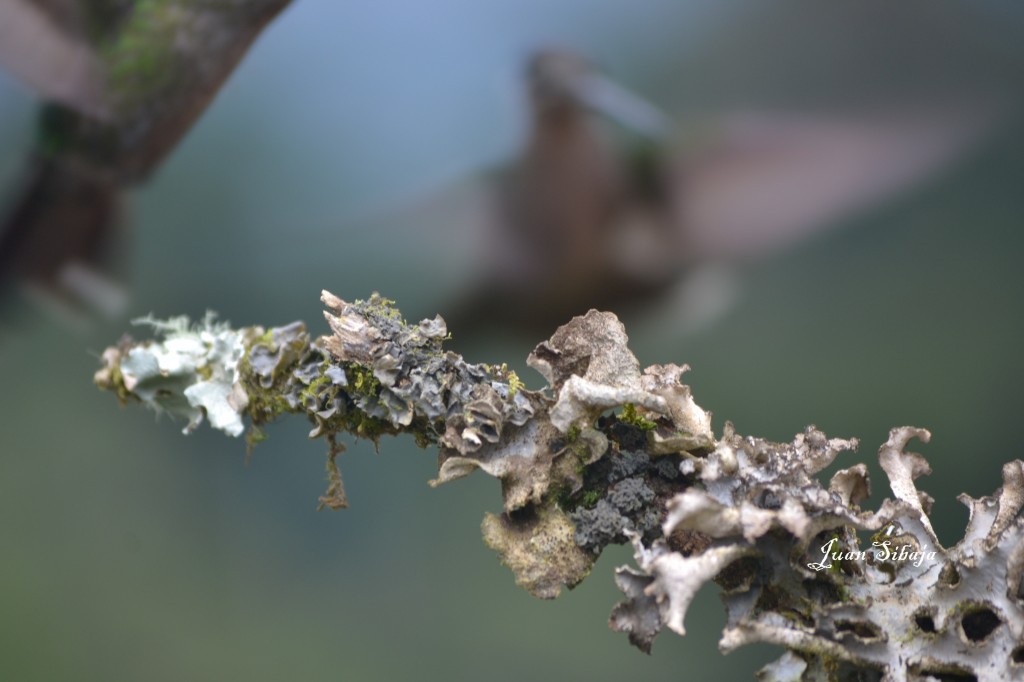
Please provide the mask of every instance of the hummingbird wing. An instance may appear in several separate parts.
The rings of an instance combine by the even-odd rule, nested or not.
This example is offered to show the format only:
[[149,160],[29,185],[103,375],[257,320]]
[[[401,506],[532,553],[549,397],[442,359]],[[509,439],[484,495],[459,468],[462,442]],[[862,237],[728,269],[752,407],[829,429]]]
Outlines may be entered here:
[[[371,211],[369,216],[347,220],[342,227],[342,239],[346,250],[370,261],[384,264],[395,263],[395,269],[390,272],[384,267],[378,274],[381,291],[401,291],[403,282],[430,282],[432,291],[445,297],[454,296],[484,279],[493,261],[488,255],[494,250],[493,236],[501,231],[494,228],[496,221],[502,220],[500,183],[493,180],[501,171],[479,174],[443,183],[441,188],[417,192],[415,196],[391,200],[388,205]],[[337,228],[332,226],[329,231],[336,234]]]
[[938,107],[873,114],[837,116],[773,113],[739,113],[723,118],[714,140],[701,151],[684,156],[673,170],[675,222],[681,233],[685,262],[745,260],[766,256],[829,226],[836,226],[844,217],[892,198],[944,170],[970,150],[997,121],[994,107],[977,107],[971,110]]

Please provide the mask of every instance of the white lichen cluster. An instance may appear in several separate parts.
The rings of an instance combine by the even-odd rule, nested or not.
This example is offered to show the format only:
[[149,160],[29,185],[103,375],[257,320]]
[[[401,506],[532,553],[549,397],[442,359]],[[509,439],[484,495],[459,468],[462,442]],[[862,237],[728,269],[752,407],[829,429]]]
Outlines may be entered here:
[[190,433],[202,422],[204,415],[209,419],[211,426],[233,436],[241,435],[245,427],[242,417],[247,403],[247,397],[239,382],[238,364],[247,351],[247,338],[251,330],[234,331],[226,324],[217,322],[209,312],[202,321],[194,325],[184,316],[161,320],[149,316],[135,320],[133,324],[149,326],[162,336],[162,340],[107,348],[103,354],[104,368],[97,372],[95,380],[99,385],[111,384],[115,372],[120,376],[123,388],[156,412],[187,420],[183,433]]
[[816,478],[841,452],[857,449],[857,440],[830,439],[812,426],[784,445],[737,434],[727,422],[720,438],[680,378],[686,366],[658,365],[642,370],[615,315],[592,311],[569,322],[533,351],[527,361],[548,381],[545,390],[529,391],[506,368],[470,363],[442,347],[447,331],[441,318],[409,324],[380,296],[350,304],[324,291],[325,315],[334,333],[312,341],[300,322],[265,331],[257,327],[234,331],[208,320],[192,328],[184,321],[148,322],[164,336],[160,342],[125,342],[106,351],[97,384],[188,421],[187,433],[207,415],[214,427],[239,436],[246,416],[257,426],[287,413],[305,414],[315,425],[310,437],[324,437],[331,443],[328,464],[332,487],[320,502],[335,509],[348,505],[334,459],[341,449],[335,440],[342,432],[370,438],[405,432],[440,451],[437,485],[479,470],[502,480],[503,512],[484,517],[483,537],[531,594],[548,599],[582,581],[607,543],[632,542],[637,566],[618,568],[615,580],[627,597],[613,611],[610,624],[646,652],[664,627],[682,635],[687,610],[700,586],[714,580],[722,589],[728,617],[719,647],[726,653],[754,641],[780,645],[788,652],[760,673],[764,680],[1005,680],[1024,676],[1024,463],[1014,460],[1003,468],[1004,485],[993,498],[962,498],[972,516],[963,540],[950,548],[940,546],[928,516],[932,501],[914,481],[931,470],[922,456],[904,450],[910,438],[929,439],[927,430],[895,428],[878,456],[894,495],[872,511],[860,508],[871,490],[863,463],[836,472],[826,487]]

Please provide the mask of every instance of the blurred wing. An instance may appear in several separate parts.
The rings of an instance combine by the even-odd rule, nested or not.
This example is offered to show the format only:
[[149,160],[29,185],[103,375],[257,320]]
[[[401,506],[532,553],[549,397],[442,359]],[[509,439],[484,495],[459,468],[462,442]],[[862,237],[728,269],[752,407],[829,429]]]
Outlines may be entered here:
[[398,201],[396,206],[376,210],[373,219],[355,221],[343,228],[345,245],[353,251],[372,261],[383,264],[379,274],[382,282],[420,281],[429,283],[430,288],[447,298],[480,281],[490,264],[488,254],[496,220],[500,214],[499,196],[491,175],[482,174],[416,198]]
[[50,0],[0,0],[0,66],[25,85],[39,93],[45,99],[61,103],[83,112],[102,118],[106,115],[103,70],[98,57],[82,36],[73,30],[78,12],[73,3]]
[[718,263],[706,263],[690,269],[669,287],[656,306],[637,306],[628,323],[637,338],[662,339],[677,339],[702,332],[712,327],[730,312],[739,300],[742,286],[739,268]]
[[883,201],[941,171],[973,146],[983,132],[991,128],[995,115],[979,110],[968,112],[938,109],[894,115],[853,117],[842,119],[794,115],[737,115],[726,120],[713,146],[681,163],[677,185],[682,187],[676,198],[675,216],[682,230],[686,260],[749,259],[766,255],[839,221],[842,217]]

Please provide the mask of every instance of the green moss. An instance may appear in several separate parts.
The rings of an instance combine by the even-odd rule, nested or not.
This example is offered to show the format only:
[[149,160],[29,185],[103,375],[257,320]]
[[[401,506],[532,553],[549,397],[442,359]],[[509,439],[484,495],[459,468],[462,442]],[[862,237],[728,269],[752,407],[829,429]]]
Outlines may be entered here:
[[300,396],[303,402],[309,400],[316,401],[321,391],[320,390],[324,385],[330,383],[330,378],[321,375],[313,380],[301,393]]
[[646,419],[639,414],[635,406],[631,403],[625,403],[622,412],[618,417],[619,421],[635,426],[645,431],[649,431],[655,429],[657,425],[655,422]]
[[246,411],[256,424],[263,424],[273,421],[282,414],[292,411],[289,404],[282,396],[275,394],[273,388],[265,390],[258,387],[254,388],[251,384],[247,384],[246,391],[249,395],[249,403]]
[[374,376],[371,368],[353,363],[348,365],[345,369],[349,385],[357,392],[367,396],[379,396],[381,386],[379,380]]
[[368,416],[357,409],[353,409],[346,413],[344,430],[357,437],[368,439],[378,443],[381,435],[392,435],[397,433],[396,429],[388,421]]
[[260,382],[260,377],[254,374],[248,355],[259,345],[271,345],[262,343],[262,338],[250,346],[246,354],[239,362],[239,380],[245,390],[249,400],[246,410],[256,426],[273,421],[282,414],[294,411],[282,394],[284,381],[282,377],[290,376],[286,372],[282,372],[274,380],[270,387],[264,388]]
[[574,500],[574,496],[568,487],[562,483],[552,483],[549,487],[547,492],[546,499],[553,500],[558,507],[564,511],[570,511],[575,508],[576,504]]
[[266,440],[268,436],[265,431],[253,424],[247,431],[245,437],[247,448],[247,458],[251,457],[253,451],[256,445]]
[[509,398],[514,398],[517,392],[525,386],[514,371],[510,371],[508,381],[509,389]]
[[[824,544],[826,545],[834,540],[836,546],[840,547],[840,551],[845,553],[848,549],[841,534],[838,530],[827,535]],[[826,568],[827,573],[833,575],[840,575],[842,572],[842,565],[843,561],[839,560],[832,560]]]
[[576,473],[582,473],[586,466],[586,462],[591,458],[591,443],[581,440],[569,441],[567,445],[569,450],[573,455],[577,461]]
[[347,497],[345,492],[340,470],[337,465],[336,459],[339,454],[344,451],[344,447],[338,444],[331,435],[327,437],[331,447],[326,462],[326,470],[329,486],[325,494],[319,498],[318,512],[326,507],[335,510],[343,509],[348,507]]
[[509,399],[513,399],[519,391],[525,388],[525,385],[518,376],[516,372],[508,367],[507,362],[500,365],[493,365],[482,364],[481,367],[491,376],[493,380],[506,383],[509,387],[508,394]]
[[395,301],[384,297],[375,291],[367,301],[356,300],[354,305],[358,306],[361,305],[365,306],[364,313],[371,316],[376,316],[397,322],[403,325],[407,324],[401,314],[399,309],[395,306]]
[[107,68],[109,86],[122,104],[131,106],[153,101],[154,96],[174,82],[182,61],[177,52],[178,37],[192,13],[180,3],[170,0],[138,0],[127,19],[117,32],[113,34],[101,48],[101,54]]
[[417,446],[424,449],[432,446],[436,444],[436,440],[429,435],[424,429],[417,429],[412,432]]

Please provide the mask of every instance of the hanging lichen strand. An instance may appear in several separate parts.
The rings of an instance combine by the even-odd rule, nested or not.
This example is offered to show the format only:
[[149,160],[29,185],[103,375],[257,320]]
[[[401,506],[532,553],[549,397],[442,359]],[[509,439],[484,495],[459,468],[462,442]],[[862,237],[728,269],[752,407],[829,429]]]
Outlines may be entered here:
[[[203,421],[236,437],[247,428],[250,447],[263,438],[260,426],[286,413],[303,413],[315,425],[309,437],[327,439],[330,487],[320,503],[333,509],[347,506],[336,458],[342,432],[377,441],[385,434],[412,433],[420,446],[440,448],[437,485],[480,470],[501,479],[505,512],[483,519],[484,538],[530,593],[548,599],[581,582],[606,544],[632,542],[637,566],[618,568],[615,579],[627,598],[615,607],[609,624],[646,652],[664,626],[683,635],[685,612],[700,586],[711,579],[721,585],[728,616],[720,647],[725,653],[750,642],[770,642],[788,650],[760,673],[764,680],[972,679],[1005,680],[1024,676],[1024,545],[1020,512],[1024,499],[1024,464],[1019,459],[1003,466],[1004,486],[991,498],[959,497],[971,509],[964,539],[950,549],[939,545],[928,516],[932,499],[917,489],[913,480],[931,469],[920,455],[904,451],[909,439],[929,440],[929,432],[909,427],[894,429],[878,454],[894,495],[873,512],[859,508],[870,492],[863,463],[835,473],[826,489],[815,477],[840,451],[857,449],[857,440],[830,439],[811,426],[787,445],[736,435],[728,422],[720,439],[713,435],[710,417],[678,380],[686,366],[656,365],[642,372],[616,316],[592,311],[567,323],[527,359],[549,382],[545,391],[529,391],[508,368],[471,363],[442,348],[448,332],[441,317],[408,325],[389,301],[378,296],[350,304],[324,291],[325,316],[334,334],[311,340],[303,324],[233,330],[208,318],[201,322],[144,320],[163,337],[158,341],[125,341],[106,350],[94,381],[126,402],[135,401],[188,420],[186,433]],[[872,532],[871,547],[859,547],[857,530]]]

